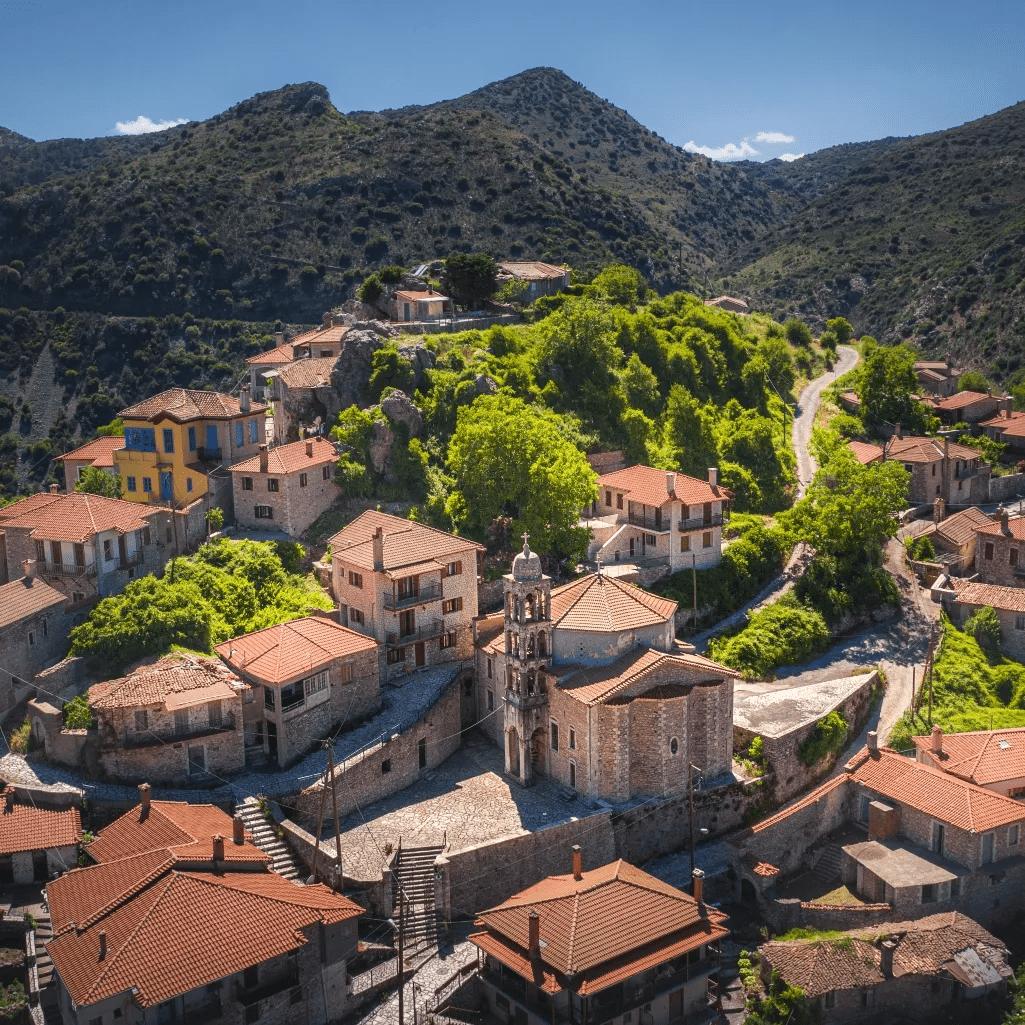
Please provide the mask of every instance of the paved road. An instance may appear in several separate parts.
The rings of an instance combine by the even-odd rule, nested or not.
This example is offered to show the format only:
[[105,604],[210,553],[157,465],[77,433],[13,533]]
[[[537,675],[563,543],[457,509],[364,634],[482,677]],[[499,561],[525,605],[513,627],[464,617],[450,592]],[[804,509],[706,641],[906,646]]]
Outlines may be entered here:
[[860,357],[856,350],[848,346],[840,346],[838,350],[838,357],[833,370],[819,377],[807,385],[800,395],[793,423],[792,438],[797,460],[798,489],[797,498],[801,497],[814,476],[817,466],[810,450],[811,432],[820,403],[822,390],[856,365]]

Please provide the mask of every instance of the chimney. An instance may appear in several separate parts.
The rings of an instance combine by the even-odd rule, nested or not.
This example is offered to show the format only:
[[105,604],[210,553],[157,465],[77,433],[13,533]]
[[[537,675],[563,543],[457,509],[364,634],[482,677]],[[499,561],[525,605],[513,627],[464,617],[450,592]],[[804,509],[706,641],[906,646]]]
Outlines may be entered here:
[[98,934],[99,942],[99,960],[103,961],[107,954],[107,935],[105,930],[100,930]]
[[893,959],[897,943],[890,939],[883,941],[880,947],[880,971],[885,978],[892,978],[893,974]]
[[250,412],[251,407],[250,402],[250,390],[249,385],[242,385],[240,389],[239,404],[241,412],[246,413]]
[[54,495],[58,494],[59,490],[59,485],[55,483],[51,483],[49,486],[49,494]]
[[140,818],[144,819],[148,816],[150,809],[150,786],[147,782],[137,786],[140,792],[141,804],[141,813]]
[[933,507],[933,515],[934,523],[939,524],[946,518],[945,501],[941,496],[937,496],[934,500]]
[[268,473],[269,461],[268,448],[266,444],[261,444],[259,447],[259,472],[264,473]]
[[676,473],[671,471],[666,473],[666,489],[668,494],[671,498],[675,496],[675,489]]
[[212,838],[212,853],[214,862],[224,861],[224,838],[222,834],[215,834]]
[[306,440],[305,447],[306,455],[309,459],[313,457],[313,440]]
[[692,894],[694,899],[699,905],[703,904],[703,886],[705,874],[699,867],[692,870]]
[[942,755],[943,751],[943,729],[938,725],[933,725],[931,733],[931,750],[933,754]]
[[539,917],[536,911],[532,909],[529,915],[528,922],[528,954],[531,960],[538,959],[540,955]]
[[870,754],[877,754],[879,749],[878,740],[878,732],[874,730],[867,733],[867,746]]
[[243,845],[245,841],[245,829],[243,820],[240,814],[236,814],[233,818],[233,842],[237,845]]
[[573,845],[572,850],[573,879],[577,880],[582,880],[582,853],[580,845]]
[[948,369],[952,368],[952,359],[949,351],[945,356],[946,365]]
[[902,439],[902,429],[899,423],[895,425],[894,434],[894,438],[898,440]]
[[333,323],[333,318],[331,313],[325,313],[322,318],[323,329],[327,329],[331,327]]
[[710,486],[715,487],[718,485],[718,470],[715,466],[708,468],[708,482]]
[[25,580],[25,585],[29,587],[33,586],[33,581],[36,575],[36,560],[32,559],[22,560],[21,565]]
[[1001,533],[1005,535],[1010,535],[1011,533],[1009,526],[1009,515],[1007,510],[1001,507],[999,511],[1000,515]]
[[383,570],[383,563],[384,559],[383,550],[383,528],[379,525],[375,531],[373,538],[373,566],[375,571]]
[[943,459],[949,461],[949,437],[945,435],[943,441]]
[[275,345],[280,346],[284,344],[284,335],[283,331],[275,332]]

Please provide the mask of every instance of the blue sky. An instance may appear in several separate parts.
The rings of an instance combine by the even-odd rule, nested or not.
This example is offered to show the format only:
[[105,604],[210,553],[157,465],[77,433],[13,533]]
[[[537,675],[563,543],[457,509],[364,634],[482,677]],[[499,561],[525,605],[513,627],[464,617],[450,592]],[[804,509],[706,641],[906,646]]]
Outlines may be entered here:
[[380,109],[447,99],[534,66],[556,66],[673,143],[721,157],[739,153],[757,159],[806,153],[838,143],[927,132],[960,124],[1025,99],[1025,6],[1020,1],[828,3],[664,2],[547,0],[497,4],[456,0],[365,2],[193,2],[0,0],[0,125],[36,139],[109,135],[154,123],[205,119],[260,91],[311,79],[325,84],[339,110]]

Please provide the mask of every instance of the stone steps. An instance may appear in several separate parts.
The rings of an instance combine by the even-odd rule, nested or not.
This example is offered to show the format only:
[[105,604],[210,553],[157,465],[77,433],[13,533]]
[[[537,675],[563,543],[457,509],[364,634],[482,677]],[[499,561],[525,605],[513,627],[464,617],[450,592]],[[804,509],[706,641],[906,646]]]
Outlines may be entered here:
[[271,857],[271,869],[291,881],[300,882],[299,873],[293,857],[286,844],[278,837],[276,825],[265,818],[257,800],[250,796],[238,808],[238,812],[242,819],[246,829],[252,837],[255,844]]
[[434,862],[444,849],[442,845],[417,848],[400,848],[393,870],[395,881],[395,902],[392,919],[397,923],[399,919],[399,890],[406,896],[404,930],[404,941],[407,947],[436,942],[437,924],[435,909]]
[[829,883],[840,878],[842,852],[840,848],[834,845],[830,845],[824,851],[815,864],[813,872],[822,882]]
[[52,981],[54,974],[54,968],[53,963],[48,953],[47,945],[53,937],[51,916],[46,911],[36,917],[36,953],[40,990],[45,989]]

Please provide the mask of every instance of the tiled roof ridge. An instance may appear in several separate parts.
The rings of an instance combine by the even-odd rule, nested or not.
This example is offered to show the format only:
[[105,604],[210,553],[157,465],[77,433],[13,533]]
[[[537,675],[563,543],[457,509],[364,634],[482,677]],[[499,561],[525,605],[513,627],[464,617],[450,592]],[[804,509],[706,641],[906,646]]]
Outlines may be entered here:
[[[80,923],[70,922],[60,931],[61,933],[74,929],[80,932],[86,930],[114,911],[118,907],[141,892],[171,870],[177,859],[174,853],[168,850],[168,857],[161,863],[103,906],[95,911]],[[105,863],[103,865],[115,865],[122,861],[132,860],[132,857]]]
[[[260,892],[244,888],[233,887],[229,881],[230,876],[243,874],[226,871],[217,879],[209,873],[201,874],[190,872],[180,873],[194,882],[219,889],[242,893],[260,900],[270,901],[278,905],[303,907],[311,912],[320,912],[319,921],[326,922],[326,912],[331,909],[296,900],[290,900],[272,893]],[[313,887],[303,886],[295,886],[296,894],[300,895],[305,891],[311,891]],[[330,891],[342,901],[355,907],[355,903],[342,895]],[[298,929],[297,934],[301,939],[302,943],[306,943],[306,939]],[[262,874],[271,875],[274,873],[269,871]],[[247,871],[246,875],[253,875]]]
[[580,912],[580,904],[581,892],[577,891],[573,896],[573,907],[571,917],[571,922],[570,931],[567,944],[567,971],[571,974],[575,973],[575,949]]
[[[338,537],[346,531],[361,523],[364,518],[371,521],[380,516],[395,522],[395,527],[389,530],[385,524],[381,524],[384,536],[413,532],[419,530],[465,542],[466,546],[482,550],[484,547],[470,538],[448,532],[419,521],[409,520],[376,510],[367,509],[358,516],[330,539],[328,544],[335,544]],[[368,543],[373,539],[373,532],[369,538],[349,543],[339,549],[343,552]]]

